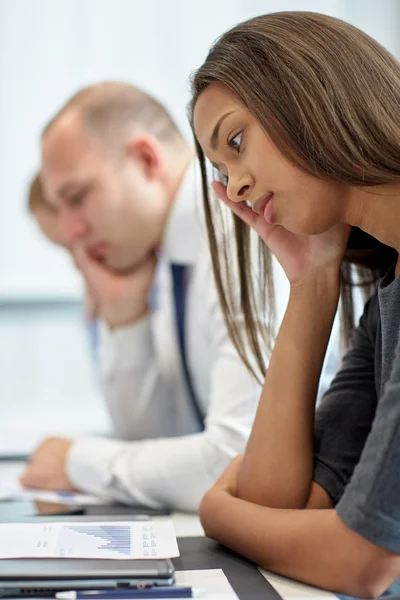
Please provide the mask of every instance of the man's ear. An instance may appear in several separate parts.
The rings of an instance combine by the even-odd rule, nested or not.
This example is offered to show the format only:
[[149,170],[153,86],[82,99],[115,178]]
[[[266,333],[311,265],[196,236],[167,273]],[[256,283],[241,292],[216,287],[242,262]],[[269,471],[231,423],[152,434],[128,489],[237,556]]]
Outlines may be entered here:
[[130,140],[126,147],[127,154],[136,164],[142,171],[145,177],[149,179],[155,179],[159,178],[163,175],[165,167],[164,157],[161,145],[157,139],[149,135],[141,135]]

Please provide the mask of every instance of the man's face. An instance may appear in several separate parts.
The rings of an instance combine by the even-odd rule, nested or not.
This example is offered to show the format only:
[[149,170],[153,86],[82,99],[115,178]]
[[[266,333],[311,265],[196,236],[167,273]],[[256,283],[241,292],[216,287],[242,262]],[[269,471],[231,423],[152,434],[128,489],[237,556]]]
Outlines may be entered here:
[[165,200],[165,192],[161,184],[161,177],[146,168],[146,162],[140,156],[126,152],[122,147],[120,153],[111,151],[102,140],[86,131],[78,115],[72,111],[60,118],[44,136],[42,147],[42,180],[47,197],[58,213],[61,234],[68,248],[81,244],[90,256],[119,271],[130,269],[139,263],[158,245]]

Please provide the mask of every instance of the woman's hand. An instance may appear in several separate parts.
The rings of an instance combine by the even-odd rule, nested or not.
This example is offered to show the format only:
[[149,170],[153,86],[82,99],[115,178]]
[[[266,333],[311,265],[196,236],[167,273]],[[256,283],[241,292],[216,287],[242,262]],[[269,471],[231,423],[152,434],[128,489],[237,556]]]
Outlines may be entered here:
[[243,455],[237,455],[231,462],[226,469],[218,479],[214,485],[212,489],[226,492],[230,495],[235,497],[237,496],[238,482],[240,471],[243,461]]
[[255,230],[275,256],[283,268],[292,286],[299,286],[309,274],[318,269],[333,266],[338,269],[344,254],[351,227],[340,223],[322,234],[310,236],[302,236],[294,234],[281,226],[268,223],[263,217],[255,212],[243,202],[233,202],[228,198],[225,186],[219,182],[213,182],[213,189],[221,200],[239,217],[248,225]]

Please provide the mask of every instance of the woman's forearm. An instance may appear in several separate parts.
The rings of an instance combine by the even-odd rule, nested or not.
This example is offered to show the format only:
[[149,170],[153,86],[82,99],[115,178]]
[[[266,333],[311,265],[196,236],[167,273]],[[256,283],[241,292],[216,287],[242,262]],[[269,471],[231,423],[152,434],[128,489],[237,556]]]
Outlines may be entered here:
[[344,525],[334,509],[328,510],[299,510],[277,509],[256,505],[234,497],[223,491],[212,490],[204,498],[200,508],[200,515],[206,534],[261,566],[277,573],[320,588],[357,597],[376,597],[382,594],[399,575],[400,559],[397,555],[374,545]]
[[313,464],[313,430],[315,403],[319,379],[333,321],[336,313],[339,294],[339,269],[336,267],[315,272],[300,286],[292,288],[288,305],[273,351],[256,417],[246,451],[239,479],[238,497],[262,505],[279,508],[303,508],[309,499]]

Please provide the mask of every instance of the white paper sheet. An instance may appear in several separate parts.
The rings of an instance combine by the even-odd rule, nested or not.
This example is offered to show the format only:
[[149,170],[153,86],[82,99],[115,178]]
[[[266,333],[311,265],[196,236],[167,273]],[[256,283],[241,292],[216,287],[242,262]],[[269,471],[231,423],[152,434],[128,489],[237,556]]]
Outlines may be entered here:
[[189,586],[206,590],[205,600],[238,600],[238,597],[232,588],[222,569],[210,569],[208,570],[176,571],[175,574],[176,583],[179,585]]
[[172,520],[146,521],[109,521],[105,522],[59,522],[38,524],[34,523],[8,523],[0,524],[0,559],[13,558],[83,558],[124,560],[128,559],[141,559],[169,558],[180,556]]
[[0,477],[0,501],[9,500],[37,500],[47,502],[62,503],[74,506],[91,505],[105,505],[110,503],[109,499],[79,493],[56,491],[40,490],[23,488],[19,483],[17,477],[13,476],[4,476]]
[[337,596],[329,592],[310,586],[303,584],[299,582],[276,574],[260,568],[259,570],[279,594],[283,600],[337,600]]

